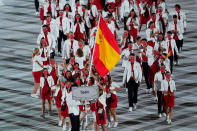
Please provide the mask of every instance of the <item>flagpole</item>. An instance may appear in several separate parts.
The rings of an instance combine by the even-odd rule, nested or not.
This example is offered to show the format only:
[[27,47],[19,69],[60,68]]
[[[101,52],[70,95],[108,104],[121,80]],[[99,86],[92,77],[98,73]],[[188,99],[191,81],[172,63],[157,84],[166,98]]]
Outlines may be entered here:
[[95,39],[93,48],[93,52],[91,56],[91,60],[90,65],[89,74],[87,79],[88,81],[87,82],[89,83],[91,73],[93,62],[93,58],[95,50],[96,41],[98,32],[98,26],[99,28],[101,14],[99,14],[99,21],[97,27],[97,31]]

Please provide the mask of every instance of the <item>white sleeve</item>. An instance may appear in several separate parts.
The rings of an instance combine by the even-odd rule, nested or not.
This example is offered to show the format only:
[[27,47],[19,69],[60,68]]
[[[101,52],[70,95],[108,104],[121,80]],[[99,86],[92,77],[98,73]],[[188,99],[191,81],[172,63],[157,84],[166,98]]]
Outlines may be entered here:
[[141,82],[142,80],[142,69],[139,63],[138,62],[138,66],[139,70],[138,68],[139,74],[139,76],[138,81]]
[[42,37],[41,34],[39,34],[37,40],[37,44],[40,45],[41,37]]
[[123,77],[123,81],[121,82],[125,83],[126,82],[126,78],[128,71],[127,67],[126,66],[124,72]]

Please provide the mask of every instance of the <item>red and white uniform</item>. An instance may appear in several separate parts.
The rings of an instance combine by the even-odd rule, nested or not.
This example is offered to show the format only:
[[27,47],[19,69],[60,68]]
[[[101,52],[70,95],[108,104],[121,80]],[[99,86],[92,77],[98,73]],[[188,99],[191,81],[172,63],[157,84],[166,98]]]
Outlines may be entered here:
[[[138,29],[140,22],[139,24],[139,19],[137,18],[133,19],[130,17],[129,17],[126,24],[128,29],[129,29],[130,33],[130,34],[133,38],[135,41],[138,35]],[[137,25],[133,22],[134,20],[137,24]]]
[[84,38],[85,27],[84,22],[79,23],[73,24],[72,28],[72,32],[73,32],[76,40],[80,40],[80,39]]
[[173,22],[170,22],[168,27],[168,31],[176,31],[174,30],[179,31],[177,33],[173,35],[173,38],[176,40],[182,40],[183,39],[183,35],[184,29],[185,28],[181,27],[181,24],[179,20],[176,21],[178,22],[171,21]]
[[117,108],[118,101],[118,97],[117,96],[116,91],[114,91],[111,93],[110,94],[109,90],[113,90],[118,87],[120,87],[116,84],[118,83],[112,82],[111,86],[109,88],[107,84],[106,86],[107,98],[111,97],[113,101],[111,102],[107,99],[106,101],[107,107],[112,108]]
[[[170,80],[169,83],[167,80],[163,80],[161,84],[161,91],[168,91],[166,92],[171,93],[175,91],[176,91],[175,82],[174,80]],[[164,94],[164,107],[174,107],[174,98],[175,100],[174,96],[169,96]]]
[[49,63],[49,57],[48,59],[49,55],[48,57],[49,54],[46,52],[49,52],[49,47],[46,47],[42,48],[38,48],[40,49],[40,53],[42,58],[46,58],[46,61],[43,61],[43,65],[46,69],[48,67]]
[[52,76],[48,76],[47,78],[43,77],[41,77],[40,82],[40,86],[42,90],[41,91],[41,98],[44,100],[49,99],[47,100],[51,99],[51,93],[50,95],[51,91],[51,87],[55,84],[54,83]]
[[78,41],[77,41],[73,39],[74,40],[69,39],[67,40],[66,40],[63,46],[62,57],[63,58],[68,59],[72,56],[71,55],[75,56],[73,55],[76,54],[77,49],[79,48],[78,43]]
[[138,14],[138,10],[137,5],[134,0],[134,3],[127,1],[129,0],[124,0],[122,4],[121,3],[120,14],[120,18],[123,19],[124,17],[128,17],[130,13],[130,12],[133,8],[136,13],[137,14]]

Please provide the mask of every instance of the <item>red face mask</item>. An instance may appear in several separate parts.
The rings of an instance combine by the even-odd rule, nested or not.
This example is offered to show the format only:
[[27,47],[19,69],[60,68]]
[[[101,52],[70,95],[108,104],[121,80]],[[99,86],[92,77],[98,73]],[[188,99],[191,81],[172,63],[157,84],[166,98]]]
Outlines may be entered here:
[[88,84],[90,85],[88,86],[92,86],[92,84],[91,79]]
[[105,23],[108,23],[108,20],[106,18]]
[[160,70],[162,74],[163,73],[165,72],[165,68],[161,68]]
[[104,82],[107,82],[108,80],[108,78],[106,76],[104,79]]
[[114,11],[110,8],[108,9],[110,13],[111,12]]
[[159,36],[159,40],[163,40],[163,37],[161,36]]
[[171,35],[170,35],[167,36],[169,41],[171,39]]
[[80,3],[78,3],[77,5],[79,8],[80,4]]
[[74,37],[74,35],[70,35],[70,39],[73,39]]
[[47,33],[47,29],[45,28],[43,28],[43,33]]
[[178,12],[180,10],[178,8],[174,8],[176,9],[174,10]]
[[78,79],[76,81],[77,84],[80,84],[81,81]]
[[66,86],[67,90],[68,89],[72,86],[71,85],[69,82]]
[[96,32],[95,33],[94,31],[93,36],[96,36]]
[[70,75],[66,75],[67,79],[71,78],[70,77]]
[[49,17],[47,20],[47,23],[50,23],[51,21],[51,19]]
[[88,73],[84,73],[84,76],[88,76]]
[[130,43],[129,48],[130,51],[132,49],[132,45]]
[[154,15],[152,19],[154,20],[152,21],[156,21],[156,16]]
[[76,19],[79,20],[81,18],[78,16],[76,16]]
[[64,81],[61,82],[63,86],[65,83]]
[[63,12],[61,12],[60,14],[61,18],[63,16]]
[[170,73],[169,75],[168,73],[166,76],[167,79],[170,79],[171,77]]
[[162,55],[161,57],[160,55],[160,59],[163,59]]
[[126,32],[123,34],[126,36],[129,34]]
[[131,13],[131,17],[134,17],[135,14],[133,13]]
[[79,47],[82,48],[83,46],[83,44],[79,44]]
[[146,44],[148,43],[144,42],[142,43],[144,47],[148,45]]
[[49,73],[45,71],[44,73],[43,71],[44,75],[47,75]]
[[78,66],[75,66],[74,69],[77,70],[78,70]]
[[132,63],[134,63],[134,58],[131,58],[130,61]]
[[54,59],[52,62],[51,60],[51,65],[54,65],[55,63]]
[[93,1],[90,1],[90,4],[93,4]]
[[85,10],[86,9],[82,8],[82,12],[85,12]]
[[45,45],[45,41],[42,41],[42,45]]
[[67,5],[66,10],[67,11],[69,11],[69,7]]
[[76,61],[73,59],[71,59],[71,63],[74,63]]

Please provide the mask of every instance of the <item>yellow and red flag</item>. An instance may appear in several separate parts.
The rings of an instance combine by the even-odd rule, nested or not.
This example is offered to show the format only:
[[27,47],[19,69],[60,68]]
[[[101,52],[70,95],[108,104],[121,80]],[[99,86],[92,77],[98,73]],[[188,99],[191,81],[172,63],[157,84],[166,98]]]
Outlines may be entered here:
[[95,48],[93,56],[93,63],[95,66],[97,71],[100,75],[100,76],[104,77],[109,71],[113,69],[120,59],[120,52],[119,48],[118,43],[115,38],[114,36],[103,19],[101,15],[100,17],[100,22],[99,22],[97,34]]

